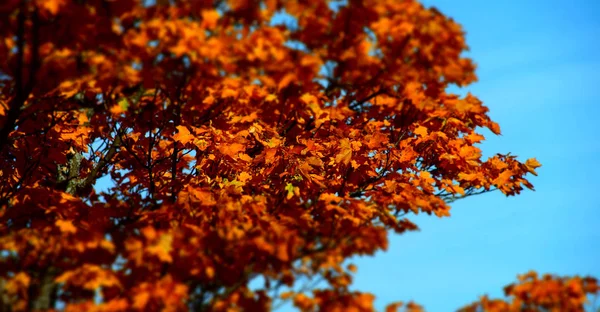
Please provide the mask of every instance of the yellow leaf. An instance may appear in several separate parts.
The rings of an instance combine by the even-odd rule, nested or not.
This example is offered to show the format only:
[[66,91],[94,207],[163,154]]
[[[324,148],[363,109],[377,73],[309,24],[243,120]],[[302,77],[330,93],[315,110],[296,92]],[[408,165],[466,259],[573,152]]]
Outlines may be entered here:
[[130,104],[127,98],[121,98],[117,103],[119,107],[121,107],[122,110],[125,111],[127,110]]
[[265,101],[267,102],[271,102],[277,100],[277,96],[273,94],[270,94],[266,96]]
[[286,198],[289,199],[291,199],[294,195],[294,194],[298,195],[299,193],[299,189],[298,187],[294,187],[291,183],[287,183],[285,189],[287,192]]
[[528,171],[533,174],[537,176],[537,174],[535,171],[536,168],[541,167],[541,164],[534,158],[529,158],[525,163],[525,165]]

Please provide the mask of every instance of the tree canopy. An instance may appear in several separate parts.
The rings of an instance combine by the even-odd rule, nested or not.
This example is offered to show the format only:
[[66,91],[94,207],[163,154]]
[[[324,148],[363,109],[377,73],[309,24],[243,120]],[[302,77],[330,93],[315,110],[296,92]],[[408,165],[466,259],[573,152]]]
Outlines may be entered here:
[[[475,95],[459,96],[448,91],[449,86],[464,87],[476,80],[474,63],[463,54],[467,47],[461,26],[435,9],[415,1],[235,0],[156,0],[7,0],[0,4],[0,115],[0,310],[24,311],[63,308],[69,311],[169,310],[262,311],[290,302],[303,311],[372,311],[374,295],[349,290],[356,267],[348,262],[352,257],[387,249],[387,235],[418,229],[408,218],[418,212],[448,218],[452,201],[496,190],[510,197],[533,185],[525,178],[541,165],[533,158],[522,161],[512,154],[498,154],[484,160],[477,144],[484,140],[483,128],[499,135],[501,129],[488,115],[488,110]],[[509,302],[484,298],[464,311],[516,311],[522,309],[581,310],[587,294],[599,291],[594,278],[538,276],[531,272],[506,291],[514,300]],[[420,310],[418,304],[391,304],[388,309]],[[260,279],[260,286],[248,285]]]

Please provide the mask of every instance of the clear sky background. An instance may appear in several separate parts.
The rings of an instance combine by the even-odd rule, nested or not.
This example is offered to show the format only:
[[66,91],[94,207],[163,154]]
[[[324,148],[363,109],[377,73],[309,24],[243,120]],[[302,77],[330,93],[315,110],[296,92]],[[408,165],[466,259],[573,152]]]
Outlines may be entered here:
[[522,161],[535,156],[542,164],[538,177],[531,177],[537,191],[526,191],[519,196],[507,198],[500,193],[491,193],[462,200],[453,204],[450,218],[441,219],[424,215],[415,218],[422,231],[392,237],[389,251],[355,261],[359,269],[353,286],[357,289],[373,292],[377,297],[376,305],[380,310],[389,302],[413,300],[423,305],[427,311],[453,311],[487,293],[495,298],[503,296],[502,287],[516,280],[516,275],[532,269],[560,275],[600,275],[600,113],[600,0],[541,1],[429,0],[424,4],[434,6],[463,25],[471,50],[469,54],[478,65],[479,82],[466,88],[484,101],[491,111],[490,116],[501,125],[502,136],[494,136],[489,132],[484,133],[487,139],[482,148],[486,157],[497,152],[517,154]]

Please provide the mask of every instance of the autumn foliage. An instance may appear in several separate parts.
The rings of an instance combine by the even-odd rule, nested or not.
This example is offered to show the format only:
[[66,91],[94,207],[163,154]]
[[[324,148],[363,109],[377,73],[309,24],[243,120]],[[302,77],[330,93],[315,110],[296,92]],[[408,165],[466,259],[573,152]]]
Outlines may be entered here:
[[554,276],[547,274],[540,277],[533,271],[518,277],[519,281],[517,283],[506,286],[504,290],[507,300],[497,299],[490,299],[486,296],[482,296],[480,301],[474,303],[459,310],[461,312],[468,312],[487,311],[491,312],[516,311],[547,311],[551,312],[572,311],[583,311],[584,307],[587,302],[587,295],[596,294],[600,291],[600,287],[596,279],[590,277],[582,278],[577,276],[573,277],[564,277]]
[[[418,212],[447,218],[451,201],[495,190],[511,196],[532,187],[525,176],[541,165],[533,158],[522,162],[509,153],[483,159],[477,144],[483,140],[483,128],[499,135],[500,127],[487,116],[488,109],[473,94],[462,97],[447,91],[449,85],[465,86],[476,80],[473,61],[461,55],[467,49],[462,28],[446,16],[415,1],[235,0],[226,1],[56,0],[7,0],[0,2],[0,190],[0,285],[2,310],[44,310],[63,307],[69,311],[171,310],[262,311],[290,302],[304,311],[372,311],[374,295],[349,290],[355,268],[346,261],[355,255],[370,255],[387,247],[387,235],[418,229],[407,217]],[[592,279],[555,280],[530,276],[507,292],[515,299],[507,304],[484,299],[471,309],[506,310],[521,305],[579,308],[587,293],[598,291]],[[410,302],[390,306],[417,312],[423,308]]]

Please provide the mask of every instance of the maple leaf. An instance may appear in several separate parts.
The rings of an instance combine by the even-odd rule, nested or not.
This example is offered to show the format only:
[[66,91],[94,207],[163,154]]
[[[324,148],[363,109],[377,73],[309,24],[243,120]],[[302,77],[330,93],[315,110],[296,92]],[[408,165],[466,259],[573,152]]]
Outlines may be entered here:
[[164,233],[159,236],[157,241],[152,245],[146,248],[149,254],[157,255],[158,259],[164,262],[171,262],[174,260],[170,254],[173,248],[172,246],[173,238],[171,234]]
[[349,140],[345,138],[340,140],[340,150],[338,153],[335,158],[335,162],[337,163],[341,163],[346,165],[349,164],[352,158],[352,154],[353,152],[351,144]]
[[238,176],[238,180],[244,183],[251,179],[252,177],[253,176],[247,173],[248,172],[243,172]]
[[129,101],[125,98],[123,98],[119,100],[116,105],[115,105],[110,108],[110,112],[115,116],[121,115],[122,114],[127,111],[127,110],[129,106]]
[[428,135],[428,129],[426,127],[422,126],[418,126],[413,132],[419,136],[422,137],[424,137]]
[[194,137],[187,128],[188,127],[182,126],[177,126],[177,133],[174,134],[173,137],[174,140],[180,142],[185,145],[186,144],[193,141]]
[[294,195],[299,196],[299,187],[292,185],[294,184],[288,183],[287,182],[285,189],[287,192],[286,198],[289,199],[291,199]]
[[202,20],[202,27],[209,29],[214,29],[217,25],[220,15],[218,11],[216,10],[205,10],[201,12]]
[[55,223],[55,225],[59,228],[61,232],[67,233],[71,233],[72,234],[77,232],[77,229],[73,224],[71,220],[57,220]]
[[530,158],[525,162],[525,166],[526,166],[528,171],[533,174],[537,176],[537,174],[535,171],[536,168],[541,167],[541,164],[534,158]]
[[220,152],[233,158],[237,158],[239,153],[246,148],[245,147],[245,146],[239,143],[232,143],[230,144],[221,144],[218,148]]

